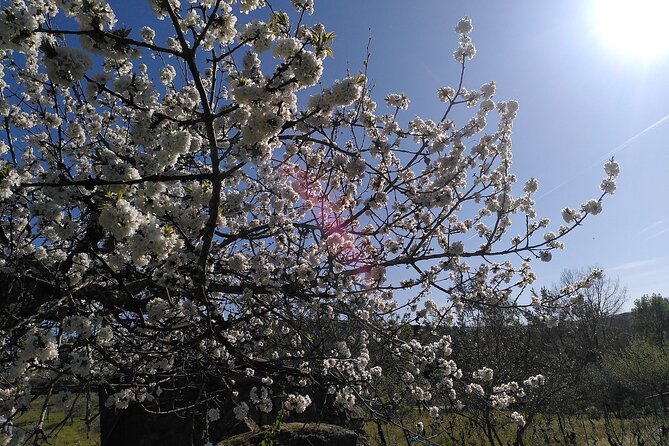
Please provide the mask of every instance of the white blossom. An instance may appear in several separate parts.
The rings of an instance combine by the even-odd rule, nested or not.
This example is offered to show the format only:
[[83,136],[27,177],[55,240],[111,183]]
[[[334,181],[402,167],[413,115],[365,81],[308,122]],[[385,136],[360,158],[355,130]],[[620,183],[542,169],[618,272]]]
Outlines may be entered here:
[[602,210],[602,206],[601,201],[592,199],[582,205],[582,211],[590,214],[595,215],[599,214]]
[[220,419],[220,412],[218,408],[212,408],[208,410],[207,415],[207,420],[210,421],[216,421]]
[[91,66],[91,62],[88,56],[79,49],[71,47],[51,47],[48,54],[45,55],[44,61],[44,65],[48,76],[53,82],[67,87],[82,79],[85,73]]
[[456,33],[461,34],[466,34],[470,33],[473,29],[472,20],[468,17],[463,17],[458,23],[455,29]]
[[240,404],[236,406],[233,410],[234,415],[237,420],[241,420],[245,419],[248,414],[249,410],[249,406],[244,402],[241,402]]

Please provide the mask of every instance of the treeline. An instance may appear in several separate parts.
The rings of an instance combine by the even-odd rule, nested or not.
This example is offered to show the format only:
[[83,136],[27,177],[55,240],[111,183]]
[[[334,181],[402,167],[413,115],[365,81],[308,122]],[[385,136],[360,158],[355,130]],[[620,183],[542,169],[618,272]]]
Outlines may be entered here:
[[[450,330],[453,351],[451,356],[465,379],[454,381],[453,386],[462,405],[453,404],[435,417],[430,412],[431,401],[425,401],[425,410],[418,413],[408,406],[398,405],[392,416],[394,426],[406,427],[419,422],[425,444],[487,444],[491,445],[556,444],[662,445],[669,444],[669,340],[669,300],[658,294],[644,295],[636,300],[630,313],[619,312],[628,299],[626,289],[617,281],[604,276],[570,304],[549,317],[525,310],[522,306],[504,307],[471,303],[463,307],[457,324]],[[509,383],[521,385],[526,391],[508,398],[495,398]],[[391,435],[380,426],[372,434],[379,444],[392,444]],[[584,273],[577,271],[563,274],[562,283],[567,284]],[[479,394],[466,385],[473,380],[481,385],[484,391]],[[426,389],[438,399],[445,389],[437,387]],[[544,295],[559,294],[559,286],[553,290],[543,289]],[[392,398],[393,384],[388,382],[388,399]],[[491,373],[487,379],[476,379],[482,373]],[[412,335],[416,336],[421,328],[414,326]],[[408,436],[405,444],[415,444]],[[427,338],[436,334],[425,332]]]
[[616,314],[603,311],[601,303],[585,298],[552,324],[516,309],[484,308],[471,309],[457,329],[453,356],[462,370],[475,370],[483,365],[494,370],[498,382],[518,381],[525,377],[543,374],[547,379],[536,396],[526,402],[522,409],[529,413],[594,414],[612,414],[618,417],[636,417],[658,412],[668,413],[669,406],[669,300],[657,294],[643,296],[636,301],[631,313]]

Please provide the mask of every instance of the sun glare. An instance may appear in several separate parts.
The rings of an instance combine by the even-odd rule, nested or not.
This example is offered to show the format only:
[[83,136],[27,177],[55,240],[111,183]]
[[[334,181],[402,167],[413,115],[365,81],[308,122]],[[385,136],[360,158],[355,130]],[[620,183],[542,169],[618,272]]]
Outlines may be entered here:
[[593,0],[593,17],[598,36],[609,49],[618,55],[648,62],[658,59],[669,54],[669,0]]

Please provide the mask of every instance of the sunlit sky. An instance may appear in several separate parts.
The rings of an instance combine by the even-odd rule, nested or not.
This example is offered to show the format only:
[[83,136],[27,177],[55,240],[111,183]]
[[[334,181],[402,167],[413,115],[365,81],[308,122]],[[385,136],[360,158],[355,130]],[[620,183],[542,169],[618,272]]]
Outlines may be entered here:
[[[668,6],[652,12],[637,11],[631,6],[650,2],[575,0],[542,3],[535,0],[513,0],[502,2],[422,0],[418,2],[375,0],[316,1],[316,18],[335,32],[334,59],[327,68],[335,78],[348,66],[354,72],[362,67],[368,38],[372,38],[369,72],[379,101],[389,92],[405,92],[412,101],[407,117],[439,118],[444,111],[435,94],[438,87],[455,84],[459,68],[451,56],[457,37],[452,30],[460,17],[467,15],[474,21],[473,39],[479,53],[466,69],[465,86],[476,88],[486,81],[496,80],[498,100],[516,99],[522,104],[514,129],[514,168],[521,181],[533,175],[539,179],[538,212],[559,224],[562,207],[575,207],[596,195],[603,172],[601,165],[613,152],[622,169],[616,194],[604,201],[604,211],[566,238],[566,250],[555,253],[551,263],[535,265],[540,287],[557,281],[562,270],[597,265],[630,289],[627,310],[641,294],[658,292],[669,296],[669,97]],[[610,7],[605,17],[596,3],[616,4],[630,20],[623,24]],[[644,21],[662,25],[664,29],[645,29]],[[619,31],[612,39],[611,27]]]
[[[556,3],[531,0],[510,0],[502,2],[423,0],[418,1],[384,0],[316,0],[316,13],[309,21],[319,21],[336,34],[333,59],[327,61],[324,83],[361,69],[371,34],[371,56],[368,74],[375,86],[375,97],[380,102],[387,93],[405,92],[412,101],[405,117],[440,118],[444,110],[435,93],[438,87],[457,84],[458,66],[451,56],[458,42],[453,27],[465,15],[472,18],[474,26],[472,37],[479,53],[468,65],[464,86],[477,89],[482,83],[496,80],[498,100],[517,99],[521,106],[514,130],[514,169],[522,183],[531,175],[539,179],[538,212],[560,225],[560,211],[564,206],[577,207],[586,200],[598,196],[604,161],[614,153],[622,168],[617,193],[604,201],[604,211],[566,238],[566,251],[554,253],[551,263],[537,263],[535,270],[540,278],[537,287],[557,282],[563,269],[598,265],[629,288],[630,298],[624,309],[629,309],[641,294],[658,292],[669,296],[669,131],[669,21],[669,4],[653,12],[638,9],[638,5],[664,5],[665,0],[562,0]],[[128,15],[134,2],[112,1],[122,23],[139,30],[143,14]],[[276,8],[288,8],[287,0],[272,1]]]

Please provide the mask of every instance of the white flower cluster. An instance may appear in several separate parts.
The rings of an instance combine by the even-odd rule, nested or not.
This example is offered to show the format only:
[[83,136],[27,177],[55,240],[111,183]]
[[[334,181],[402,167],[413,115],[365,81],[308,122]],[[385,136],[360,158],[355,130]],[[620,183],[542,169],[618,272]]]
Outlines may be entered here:
[[386,96],[385,100],[387,105],[391,107],[394,107],[401,110],[407,110],[409,106],[409,100],[403,92],[399,94],[390,94]]
[[310,97],[308,105],[309,109],[326,115],[332,112],[333,109],[338,106],[347,106],[359,99],[362,92],[362,87],[361,83],[365,81],[360,78],[353,78],[349,77],[342,80],[336,80],[333,84],[331,88],[325,88],[321,94]]
[[468,34],[474,29],[470,18],[466,17],[458,22],[455,29],[456,33],[460,34],[459,46],[453,55],[455,59],[460,62],[464,62],[466,60],[470,60],[476,55],[476,50]]
[[247,14],[263,5],[265,3],[264,0],[240,0],[240,11],[245,14]]
[[517,425],[521,427],[525,426],[526,422],[523,416],[516,411],[513,411],[510,416],[513,422],[517,424]]
[[543,375],[539,374],[538,375],[532,376],[527,379],[523,382],[524,385],[530,387],[537,387],[541,386],[545,384],[545,378]]
[[[273,403],[271,397],[271,390],[264,386],[260,388],[260,394],[256,386],[252,388],[250,394],[250,401],[262,412],[268,413],[272,411],[273,407]],[[270,384],[268,381],[264,381],[269,385]]]
[[98,220],[99,224],[107,231],[111,232],[116,239],[120,240],[134,235],[135,233],[146,219],[137,208],[125,199],[119,199],[112,205],[102,210]]
[[10,49],[21,51],[25,51],[35,47],[39,42],[39,35],[32,32],[39,27],[39,21],[44,20],[39,16],[34,16],[22,2],[12,2],[13,4],[5,6],[0,12],[0,47]]
[[296,10],[302,12],[300,11],[305,11],[310,14],[313,14],[314,10],[314,0],[291,0],[291,3]]
[[207,411],[207,420],[210,421],[216,421],[220,419],[220,410],[217,408],[212,408]]
[[481,396],[481,397],[485,395],[485,391],[481,385],[476,383],[471,383],[466,386],[465,391],[466,394],[472,394],[476,395]]
[[240,404],[236,406],[233,410],[234,415],[237,420],[243,420],[247,417],[249,410],[249,406],[245,402],[241,402]]
[[335,402],[338,406],[343,408],[351,412],[356,406],[356,396],[353,391],[350,387],[345,387],[337,391],[335,398]]
[[122,389],[108,397],[105,402],[107,407],[113,407],[116,409],[127,409],[132,402],[142,402],[153,397],[147,393],[146,388],[142,387],[140,388],[128,388]]
[[65,47],[52,47],[50,53],[52,54],[47,54],[43,61],[46,72],[50,80],[57,84],[68,87],[74,85],[74,83],[82,79],[86,71],[91,68],[92,64],[88,56],[80,50],[72,47],[67,46]]
[[261,53],[268,50],[275,38],[274,34],[270,32],[269,26],[265,22],[259,21],[251,22],[244,25],[239,35],[239,39],[244,42],[248,42],[258,53]]
[[525,396],[524,389],[520,388],[517,382],[512,381],[512,382],[493,387],[493,392],[490,396],[491,405],[495,409],[502,410],[508,408],[511,404],[515,403],[517,399]]
[[110,29],[116,24],[116,16],[109,4],[103,0],[72,0],[68,1],[58,2],[66,15],[74,18],[79,25],[83,30],[97,30]]
[[484,381],[492,381],[493,379],[493,371],[492,369],[488,367],[484,367],[484,368],[478,370],[474,372],[473,373],[473,378],[476,379]]
[[297,413],[301,413],[305,412],[308,406],[312,403],[311,398],[307,395],[301,395],[289,394],[285,402],[284,403],[284,407],[288,410],[293,410]]
[[19,174],[8,166],[5,166],[7,170],[3,173],[0,173],[0,199],[5,199],[10,198],[13,193],[12,187],[19,184],[20,180]]

